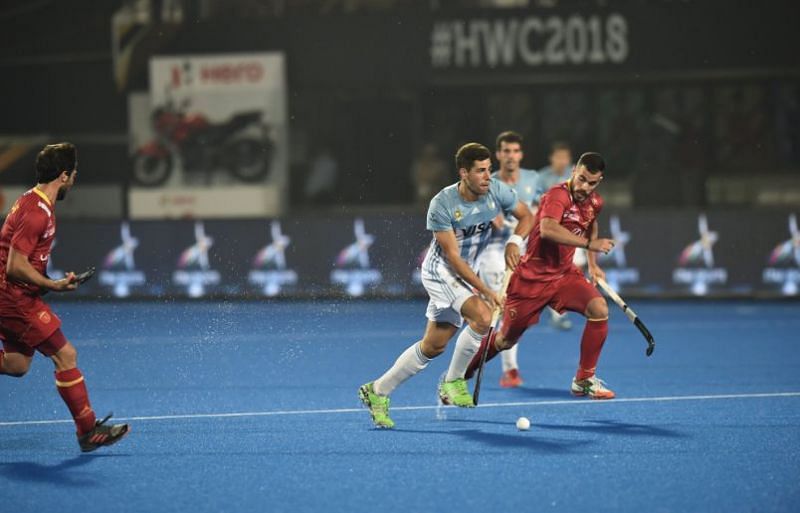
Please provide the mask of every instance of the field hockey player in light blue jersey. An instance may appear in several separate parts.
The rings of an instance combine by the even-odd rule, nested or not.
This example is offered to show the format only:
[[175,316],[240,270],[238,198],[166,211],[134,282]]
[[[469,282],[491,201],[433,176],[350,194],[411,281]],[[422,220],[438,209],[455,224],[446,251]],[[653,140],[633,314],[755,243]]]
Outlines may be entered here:
[[424,369],[432,359],[441,354],[466,319],[467,324],[457,339],[454,354],[447,373],[438,391],[442,403],[471,408],[475,404],[464,379],[466,368],[489,329],[493,311],[501,305],[502,298],[476,275],[477,260],[490,239],[492,222],[500,213],[512,213],[519,221],[505,248],[505,263],[512,269],[519,263],[520,245],[532,228],[533,218],[528,207],[518,200],[516,192],[507,185],[491,177],[491,153],[484,145],[469,143],[460,148],[454,157],[461,181],[443,189],[431,201],[427,217],[427,229],[433,232],[433,239],[421,268],[422,283],[430,297],[426,315],[428,320],[424,336],[401,354],[392,367],[379,378],[360,387],[358,396],[369,410],[376,428],[391,428],[395,425],[389,414],[389,396],[397,386]]

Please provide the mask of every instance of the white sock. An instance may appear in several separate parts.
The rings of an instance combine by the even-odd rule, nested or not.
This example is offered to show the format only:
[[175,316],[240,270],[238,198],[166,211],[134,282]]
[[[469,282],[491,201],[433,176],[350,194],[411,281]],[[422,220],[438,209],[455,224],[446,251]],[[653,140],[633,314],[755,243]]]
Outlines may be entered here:
[[444,381],[452,381],[460,378],[464,378],[467,368],[473,357],[479,349],[481,341],[484,336],[477,333],[468,325],[460,334],[457,340],[451,362]]
[[421,342],[416,342],[402,353],[391,368],[373,383],[373,389],[376,394],[384,396],[390,395],[394,389],[412,376],[423,370],[428,364],[430,359],[422,353],[421,346]]
[[502,362],[502,369],[504,373],[512,369],[518,369],[518,362],[517,357],[518,345],[516,344],[509,349],[501,352]]

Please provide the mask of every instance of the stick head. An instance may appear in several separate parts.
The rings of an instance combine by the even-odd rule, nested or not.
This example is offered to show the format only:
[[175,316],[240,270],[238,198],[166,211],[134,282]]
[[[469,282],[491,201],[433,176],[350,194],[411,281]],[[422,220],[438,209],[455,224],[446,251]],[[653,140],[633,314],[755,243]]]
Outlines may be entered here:
[[94,275],[95,271],[95,267],[91,267],[85,271],[81,273],[76,275],[76,283],[79,285],[84,283],[90,279]]
[[634,324],[639,330],[645,338],[647,342],[648,346],[646,350],[646,354],[648,357],[652,355],[654,351],[655,347],[655,343],[654,338],[648,329],[638,317],[634,320]]

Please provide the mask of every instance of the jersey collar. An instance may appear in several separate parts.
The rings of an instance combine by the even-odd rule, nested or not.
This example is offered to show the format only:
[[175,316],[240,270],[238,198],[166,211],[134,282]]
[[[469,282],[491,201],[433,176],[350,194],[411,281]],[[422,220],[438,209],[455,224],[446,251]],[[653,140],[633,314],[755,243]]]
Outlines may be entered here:
[[47,195],[40,190],[36,187],[35,186],[32,190],[46,202],[48,206],[52,206],[51,202]]

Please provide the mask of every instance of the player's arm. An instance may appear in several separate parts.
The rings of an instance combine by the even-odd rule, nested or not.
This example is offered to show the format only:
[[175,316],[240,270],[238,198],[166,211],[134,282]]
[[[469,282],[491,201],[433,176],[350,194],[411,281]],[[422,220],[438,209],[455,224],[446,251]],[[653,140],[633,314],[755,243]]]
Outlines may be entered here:
[[[588,270],[593,284],[596,284],[598,279],[602,279],[605,280],[605,273],[600,267],[597,261],[597,253],[592,251],[587,251],[587,256]],[[594,240],[598,238],[598,224],[596,219],[592,224],[591,231],[590,240]]]
[[11,246],[9,250],[8,260],[6,270],[6,275],[13,280],[35,286],[45,290],[60,291],[69,291],[73,290],[78,286],[75,282],[75,274],[71,272],[66,274],[65,278],[58,280],[53,280],[39,273],[31,264],[28,259],[28,255],[21,252]]
[[505,248],[505,259],[507,267],[513,270],[516,269],[520,259],[520,247],[525,238],[528,236],[534,225],[535,218],[529,207],[518,200],[512,212],[512,214],[518,221],[513,234],[509,239]]
[[453,231],[450,230],[446,231],[435,231],[434,236],[451,268],[463,279],[489,301],[491,309],[500,304],[500,299],[475,273],[469,265],[461,258],[457,240]]
[[583,248],[593,252],[602,252],[607,254],[614,246],[614,241],[611,239],[585,237],[574,234],[561,225],[559,221],[551,217],[542,217],[540,224],[540,232],[542,238],[559,244]]

